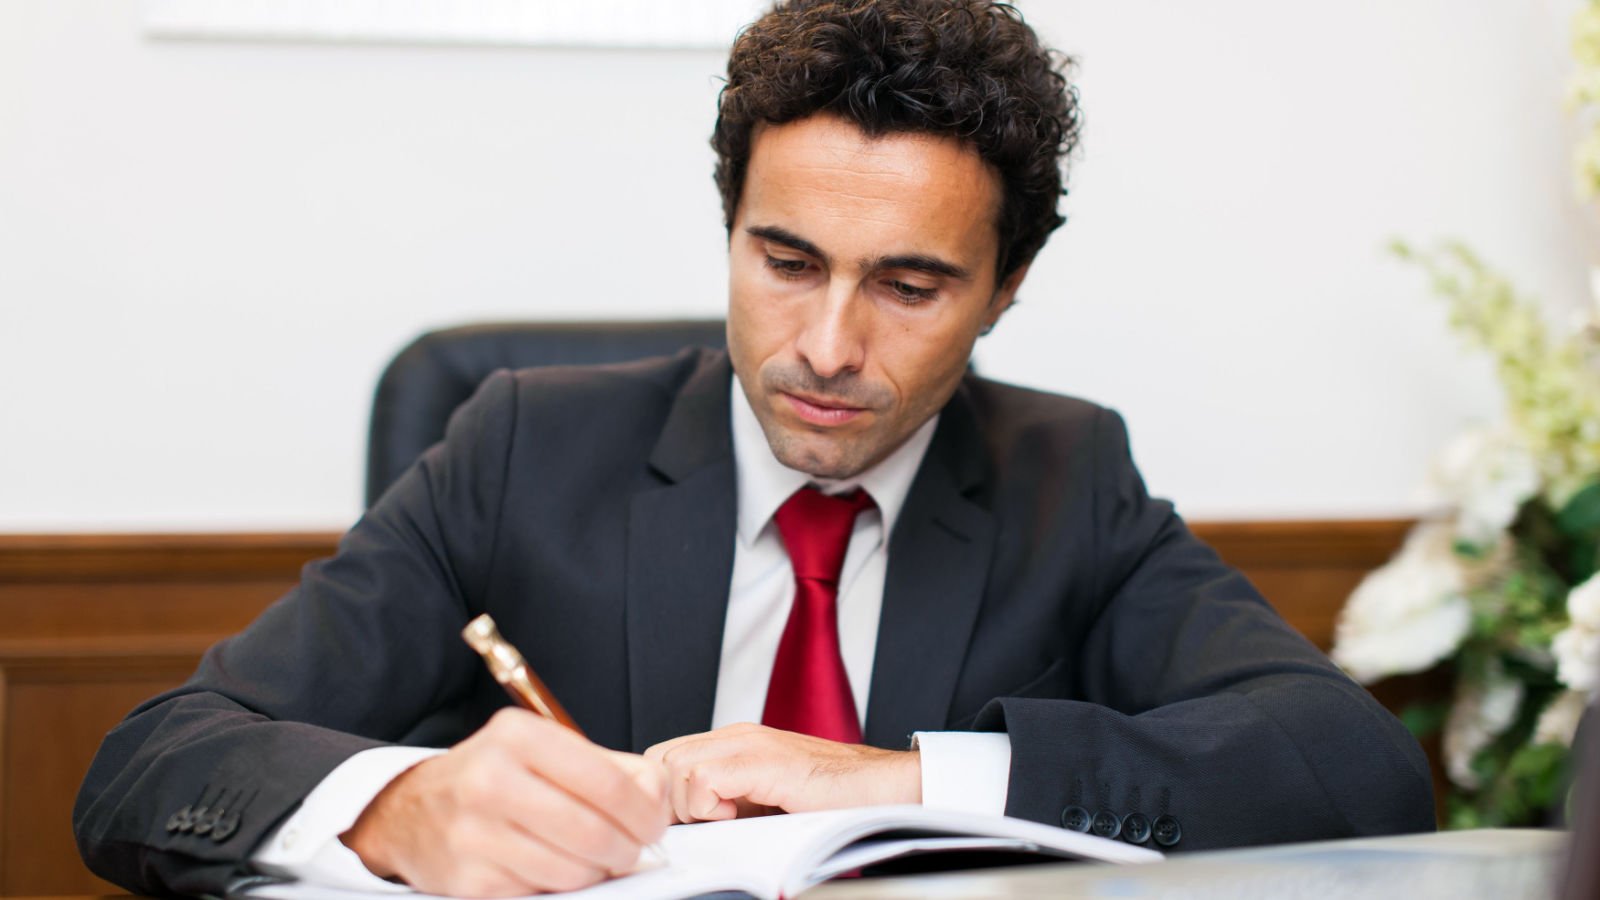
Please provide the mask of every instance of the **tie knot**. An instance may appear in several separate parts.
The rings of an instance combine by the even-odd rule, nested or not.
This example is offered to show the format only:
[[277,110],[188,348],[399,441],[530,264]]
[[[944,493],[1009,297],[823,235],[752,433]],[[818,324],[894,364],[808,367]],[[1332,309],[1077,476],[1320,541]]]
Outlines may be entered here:
[[795,492],[777,511],[775,518],[796,577],[837,583],[857,513],[874,505],[872,497],[859,488],[847,495],[829,496],[811,487],[805,487]]

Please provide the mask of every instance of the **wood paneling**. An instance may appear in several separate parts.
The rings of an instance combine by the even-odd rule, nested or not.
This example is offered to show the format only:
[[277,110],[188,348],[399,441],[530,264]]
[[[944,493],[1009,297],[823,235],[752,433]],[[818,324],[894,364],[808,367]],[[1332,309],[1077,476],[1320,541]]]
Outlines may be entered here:
[[206,646],[241,628],[294,583],[304,562],[333,552],[337,536],[325,534],[119,535],[0,535],[0,895],[94,894],[117,890],[84,869],[72,838],[70,816],[77,787],[104,733],[138,703],[181,682],[192,671]]
[[1344,601],[1366,573],[1385,562],[1398,549],[1413,520],[1374,520],[1370,521],[1309,521],[1198,523],[1191,526],[1194,533],[1213,547],[1226,562],[1242,570],[1295,628],[1325,651],[1332,645],[1334,623]]
[[[207,645],[239,629],[294,584],[303,563],[334,552],[337,534],[111,535],[0,535],[0,895],[100,894],[116,889],[88,873],[79,860],[69,827],[76,789],[103,734],[137,703],[184,680]],[[1195,524],[1194,530],[1249,576],[1295,627],[1326,649],[1337,609],[1365,572],[1382,563],[1398,547],[1410,522],[1275,522]],[[1440,687],[1427,679],[1407,687],[1380,686],[1379,697],[1393,704]]]
[[8,666],[5,690],[9,738],[5,766],[6,797],[4,882],[6,893],[52,894],[115,890],[113,886],[92,877],[78,861],[71,837],[71,800],[105,730],[143,700],[183,680],[194,666],[192,657],[165,662],[129,659],[103,667],[78,664]]
[[41,582],[210,580],[218,577],[230,581],[263,576],[277,578],[296,572],[306,561],[333,552],[339,535],[319,532],[307,533],[132,534],[0,535],[0,583]]

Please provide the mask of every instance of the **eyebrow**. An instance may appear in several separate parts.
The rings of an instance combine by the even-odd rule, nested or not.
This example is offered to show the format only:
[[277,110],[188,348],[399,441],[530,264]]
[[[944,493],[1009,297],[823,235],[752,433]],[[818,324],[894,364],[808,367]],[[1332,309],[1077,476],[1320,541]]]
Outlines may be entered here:
[[[861,267],[868,270],[899,269],[923,272],[956,280],[969,280],[972,276],[966,268],[934,256],[923,254],[897,254],[861,260]],[[813,243],[779,226],[763,225],[747,227],[746,231],[751,236],[785,246],[814,257],[831,267],[833,263],[832,259]]]

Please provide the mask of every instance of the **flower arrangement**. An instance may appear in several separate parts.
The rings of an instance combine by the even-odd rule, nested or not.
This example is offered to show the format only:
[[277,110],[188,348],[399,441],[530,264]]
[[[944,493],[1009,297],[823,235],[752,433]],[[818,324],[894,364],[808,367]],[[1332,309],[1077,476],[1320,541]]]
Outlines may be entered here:
[[[1336,630],[1333,658],[1362,683],[1450,662],[1456,679],[1453,700],[1404,710],[1402,720],[1420,736],[1443,729],[1442,746],[1448,778],[1447,826],[1466,827],[1535,824],[1557,799],[1576,723],[1600,687],[1600,346],[1600,307],[1583,326],[1558,336],[1547,326],[1538,306],[1463,245],[1452,243],[1424,252],[1398,242],[1392,250],[1430,275],[1433,290],[1447,301],[1452,327],[1492,357],[1507,401],[1507,421],[1460,436],[1435,461],[1432,480],[1452,514],[1418,524],[1395,557],[1364,580],[1349,598]],[[1573,20],[1573,47],[1576,64],[1569,97],[1589,127],[1575,154],[1578,189],[1585,198],[1600,193],[1600,2],[1589,0]]]
[[1574,158],[1579,194],[1587,198],[1600,196],[1600,120],[1596,119],[1594,111],[1600,104],[1600,5],[1591,0],[1574,15],[1572,48],[1576,67],[1569,86],[1569,104],[1588,118],[1586,133],[1579,144]]

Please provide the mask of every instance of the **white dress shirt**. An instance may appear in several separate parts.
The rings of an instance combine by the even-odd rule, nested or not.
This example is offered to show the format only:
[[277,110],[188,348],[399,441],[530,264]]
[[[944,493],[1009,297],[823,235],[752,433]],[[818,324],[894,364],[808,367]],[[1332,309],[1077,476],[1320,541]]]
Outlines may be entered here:
[[[734,559],[711,727],[761,720],[770,675],[795,592],[793,572],[772,516],[791,493],[811,483],[830,495],[863,488],[877,505],[857,515],[841,573],[837,603],[840,649],[858,715],[864,725],[888,560],[888,540],[937,425],[937,415],[918,429],[893,454],[855,478],[840,481],[819,479],[777,461],[736,377],[731,383],[732,436],[737,475],[737,514]],[[358,753],[330,772],[301,805],[258,849],[252,861],[264,870],[330,886],[397,891],[409,889],[374,877],[339,839],[381,789],[403,771],[442,750],[387,746]],[[1005,809],[1011,750],[1007,734],[919,731],[912,742],[920,751],[923,806],[998,814]]]

